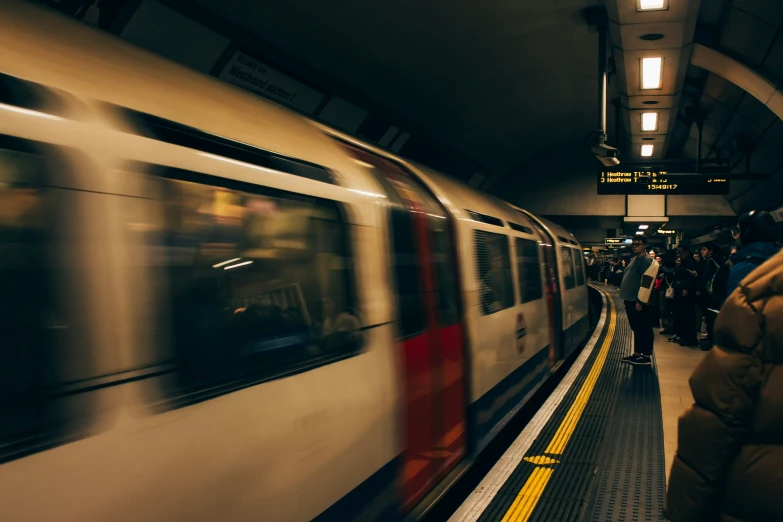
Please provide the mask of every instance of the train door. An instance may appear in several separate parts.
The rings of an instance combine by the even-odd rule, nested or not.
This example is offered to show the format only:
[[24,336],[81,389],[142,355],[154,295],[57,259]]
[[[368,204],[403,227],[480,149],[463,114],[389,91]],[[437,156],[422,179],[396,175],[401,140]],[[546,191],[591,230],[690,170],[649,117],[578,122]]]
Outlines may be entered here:
[[399,339],[404,371],[404,429],[405,447],[401,477],[402,502],[405,512],[411,508],[464,457],[466,449],[466,413],[464,383],[463,335],[457,298],[458,292],[453,235],[447,213],[419,182],[399,165],[363,150],[347,146],[351,154],[365,166],[372,167],[378,178],[385,187],[391,203],[391,231]]
[[550,368],[564,357],[563,347],[562,320],[562,295],[559,286],[559,275],[556,252],[556,244],[554,236],[535,220],[531,220],[542,237],[541,247],[543,251],[543,258],[550,333],[550,347],[549,354]]

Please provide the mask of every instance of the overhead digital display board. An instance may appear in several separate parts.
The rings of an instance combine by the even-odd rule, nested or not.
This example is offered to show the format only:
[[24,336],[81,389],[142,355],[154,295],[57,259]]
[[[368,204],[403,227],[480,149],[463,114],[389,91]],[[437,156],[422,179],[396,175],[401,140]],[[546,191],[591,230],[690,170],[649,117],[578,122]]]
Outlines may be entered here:
[[605,238],[605,244],[631,244],[632,242],[632,238]]
[[729,182],[728,178],[692,173],[670,173],[664,170],[652,171],[631,171],[603,170],[598,173],[597,190],[598,195],[641,195],[658,194],[681,195],[723,195],[729,193]]

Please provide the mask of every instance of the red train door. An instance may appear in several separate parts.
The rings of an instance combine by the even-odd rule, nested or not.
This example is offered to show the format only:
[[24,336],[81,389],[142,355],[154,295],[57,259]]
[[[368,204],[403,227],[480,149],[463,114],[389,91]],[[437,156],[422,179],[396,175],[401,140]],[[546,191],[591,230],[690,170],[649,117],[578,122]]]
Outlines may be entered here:
[[386,190],[391,204],[391,232],[399,340],[404,372],[404,434],[405,446],[401,476],[402,504],[405,511],[410,509],[465,456],[466,448],[466,416],[462,338],[463,333],[458,306],[458,285],[453,237],[448,216],[444,209],[411,174],[395,163],[363,150],[347,146],[351,154],[366,166],[371,166]]

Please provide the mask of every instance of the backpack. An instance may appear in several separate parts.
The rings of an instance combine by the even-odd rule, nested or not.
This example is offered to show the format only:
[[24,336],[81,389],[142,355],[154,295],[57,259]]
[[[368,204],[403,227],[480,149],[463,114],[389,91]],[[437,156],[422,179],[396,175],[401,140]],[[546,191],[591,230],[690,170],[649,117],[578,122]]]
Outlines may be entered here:
[[728,285],[728,280],[731,267],[728,262],[724,262],[716,271],[711,280],[706,285],[705,290],[709,295],[720,302],[724,299]]
[[715,281],[720,271],[726,264],[722,266],[717,263],[712,257],[708,259],[716,266],[716,270],[714,272],[712,276],[705,286],[705,290],[709,296],[714,296]]

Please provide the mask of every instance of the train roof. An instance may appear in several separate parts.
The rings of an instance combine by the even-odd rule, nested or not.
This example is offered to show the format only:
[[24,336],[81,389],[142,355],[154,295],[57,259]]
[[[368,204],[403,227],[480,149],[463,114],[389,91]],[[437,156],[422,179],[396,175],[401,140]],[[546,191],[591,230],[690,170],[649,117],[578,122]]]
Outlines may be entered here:
[[65,91],[80,97],[98,100],[160,117],[223,137],[326,166],[334,163],[336,146],[306,119],[287,109],[250,93],[166,59],[54,11],[14,0],[7,0],[0,3],[0,72]]

